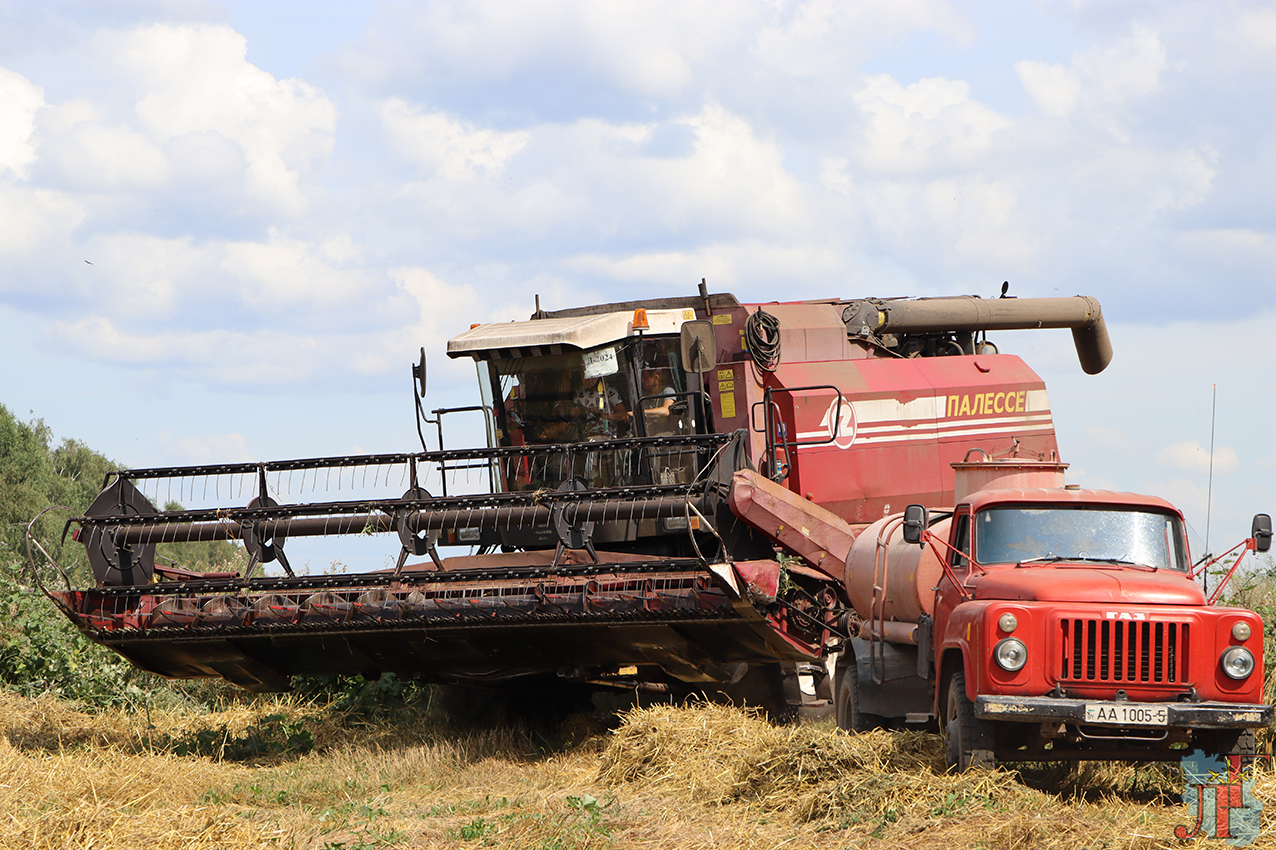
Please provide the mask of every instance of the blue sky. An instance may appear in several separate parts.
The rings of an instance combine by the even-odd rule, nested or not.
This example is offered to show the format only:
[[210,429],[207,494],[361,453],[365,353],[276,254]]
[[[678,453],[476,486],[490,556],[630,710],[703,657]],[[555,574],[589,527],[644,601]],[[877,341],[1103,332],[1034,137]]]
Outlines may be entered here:
[[443,357],[445,340],[476,322],[526,317],[537,293],[547,309],[608,300],[692,293],[700,278],[745,300],[995,293],[1004,279],[1018,296],[1095,295],[1103,303],[1117,353],[1100,377],[1082,375],[1065,332],[1003,335],[1001,349],[1022,355],[1046,380],[1073,482],[1160,494],[1183,506],[1204,550],[1211,394],[1218,385],[1210,548],[1218,550],[1245,535],[1253,512],[1273,509],[1270,378],[1276,175],[1276,9],[1270,3],[1052,2],[496,2],[443,3],[0,2],[0,353],[7,361],[0,402],[133,466],[406,450],[416,445],[407,367],[423,344],[431,361],[431,406],[473,401],[473,366]]

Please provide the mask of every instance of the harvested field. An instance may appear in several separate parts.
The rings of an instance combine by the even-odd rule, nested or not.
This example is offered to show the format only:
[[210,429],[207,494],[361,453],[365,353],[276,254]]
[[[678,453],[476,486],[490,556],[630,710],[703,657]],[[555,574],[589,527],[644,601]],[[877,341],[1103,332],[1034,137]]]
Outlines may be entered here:
[[[30,700],[0,691],[0,848],[303,848],[349,850],[389,847],[692,848],[856,847],[869,848],[1148,848],[1193,846],[1173,839],[1173,827],[1186,821],[1176,770],[1102,765],[1021,774],[1001,771],[944,776],[937,737],[915,732],[879,732],[850,737],[825,725],[776,727],[740,711],[719,706],[655,707],[631,711],[611,733],[591,718],[574,718],[552,741],[520,729],[462,735],[423,717],[379,721],[286,700],[262,701],[212,714],[83,714],[54,700]],[[1269,807],[1276,806],[1276,776],[1260,772],[1254,789]],[[1275,836],[1261,838],[1253,847],[1276,847]],[[1263,821],[1276,831],[1271,811]]]

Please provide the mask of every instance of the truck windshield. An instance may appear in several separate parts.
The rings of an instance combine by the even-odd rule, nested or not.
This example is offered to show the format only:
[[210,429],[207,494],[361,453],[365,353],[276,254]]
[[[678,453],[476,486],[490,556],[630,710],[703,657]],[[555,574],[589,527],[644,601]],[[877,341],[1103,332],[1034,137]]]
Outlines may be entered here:
[[1063,508],[995,507],[979,512],[975,525],[975,559],[981,564],[1068,561],[1132,564],[1185,572],[1187,565],[1181,521],[1173,515],[1147,510],[1111,508]]

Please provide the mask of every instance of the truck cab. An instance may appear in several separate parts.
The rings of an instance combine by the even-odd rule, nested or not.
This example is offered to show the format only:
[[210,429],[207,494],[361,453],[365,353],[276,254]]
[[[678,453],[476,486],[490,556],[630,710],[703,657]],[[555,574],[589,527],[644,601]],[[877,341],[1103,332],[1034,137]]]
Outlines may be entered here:
[[1147,496],[1067,487],[978,490],[961,501],[947,521],[944,574],[937,587],[934,614],[934,651],[938,674],[934,712],[948,741],[950,762],[959,767],[996,760],[1107,759],[1178,759],[1194,749],[1217,753],[1253,751],[1252,730],[1270,723],[1273,707],[1263,704],[1263,623],[1255,612],[1210,604],[1194,580],[1182,513],[1167,501]]

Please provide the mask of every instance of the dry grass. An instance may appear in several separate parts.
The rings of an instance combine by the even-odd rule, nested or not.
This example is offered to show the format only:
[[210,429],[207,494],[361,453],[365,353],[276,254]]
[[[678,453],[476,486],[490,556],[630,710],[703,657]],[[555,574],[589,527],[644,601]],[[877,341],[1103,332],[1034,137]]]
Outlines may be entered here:
[[[86,715],[54,702],[0,695],[0,848],[297,848],[365,850],[376,847],[687,848],[857,847],[870,848],[1181,848],[1171,834],[1186,812],[1157,794],[1178,792],[1167,774],[1116,766],[1088,766],[1063,778],[1042,771],[1030,780],[1062,790],[1037,791],[1010,771],[943,776],[936,738],[916,733],[843,734],[826,727],[775,727],[738,710],[718,706],[658,707],[629,712],[618,731],[604,737],[582,721],[574,745],[552,750],[522,730],[460,736],[423,720],[379,726],[293,702],[268,703],[204,715]],[[306,727],[317,746],[301,756],[270,755],[251,765],[156,751],[157,745],[213,731],[235,737],[279,713]],[[1255,791],[1276,806],[1276,778],[1263,773]],[[1254,847],[1276,847],[1276,838],[1264,837]]]

